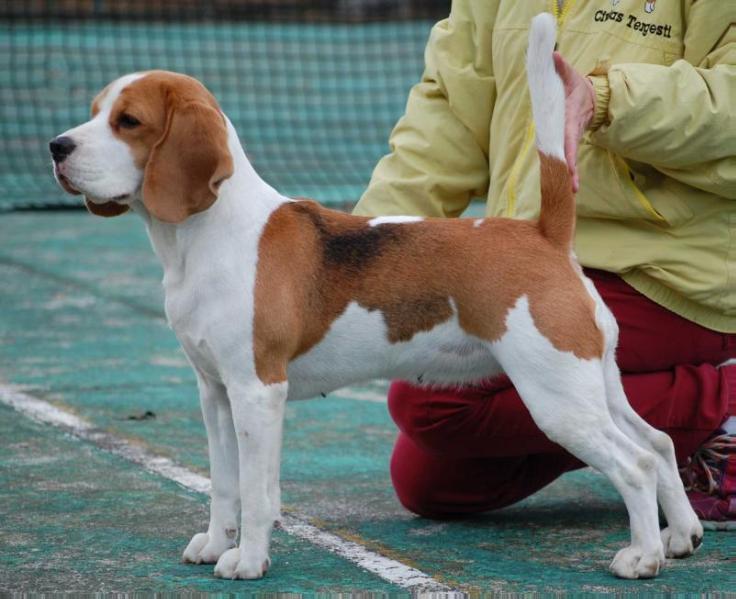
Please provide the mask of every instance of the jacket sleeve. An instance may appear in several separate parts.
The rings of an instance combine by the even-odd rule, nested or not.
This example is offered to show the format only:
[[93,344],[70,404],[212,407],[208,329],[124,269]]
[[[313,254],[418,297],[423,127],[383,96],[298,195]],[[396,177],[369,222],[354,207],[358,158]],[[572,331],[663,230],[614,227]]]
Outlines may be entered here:
[[[695,0],[690,6],[686,25],[684,58],[668,66],[645,64],[620,64],[611,67],[606,77],[593,77],[597,100],[602,104],[596,112],[595,126],[599,120],[604,122],[592,136],[592,142],[628,159],[649,164],[667,176],[708,192],[736,199],[736,88],[736,3],[719,0]],[[601,109],[608,111],[605,119],[598,119]]]
[[466,207],[473,196],[482,196],[487,193],[489,173],[488,156],[490,120],[495,98],[495,83],[492,69],[491,42],[492,20],[498,1],[454,0],[449,18],[438,23],[433,27],[425,53],[425,70],[421,81],[410,92],[404,116],[396,124],[389,141],[390,153],[381,159],[374,170],[369,186],[354,210],[355,214],[368,215],[412,214],[430,216],[458,216]]

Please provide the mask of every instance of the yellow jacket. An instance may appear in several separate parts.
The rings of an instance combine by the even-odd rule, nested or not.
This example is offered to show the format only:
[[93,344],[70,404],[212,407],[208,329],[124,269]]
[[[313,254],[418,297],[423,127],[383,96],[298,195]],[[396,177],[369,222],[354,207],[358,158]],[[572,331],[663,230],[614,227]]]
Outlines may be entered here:
[[556,0],[454,0],[450,17],[434,26],[427,46],[423,79],[410,92],[405,115],[398,122],[390,138],[390,153],[378,163],[368,188],[354,212],[365,215],[412,214],[455,217],[461,214],[473,196],[487,197],[487,215],[530,219],[538,215],[539,177],[524,64],[528,26],[533,15],[546,10],[558,16],[558,49],[581,73],[592,74],[598,103],[592,130],[582,142],[578,156],[581,185],[577,198],[576,252],[583,265],[616,272],[647,297],[690,320],[719,331],[736,333],[736,0],[566,0],[560,13]]

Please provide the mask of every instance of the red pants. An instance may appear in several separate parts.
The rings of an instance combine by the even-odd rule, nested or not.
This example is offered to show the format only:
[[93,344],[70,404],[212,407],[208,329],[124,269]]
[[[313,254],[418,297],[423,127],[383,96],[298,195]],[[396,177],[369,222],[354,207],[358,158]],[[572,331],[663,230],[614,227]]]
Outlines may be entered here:
[[[420,515],[437,517],[495,509],[517,502],[545,486],[567,471],[583,467],[582,463],[546,437],[537,427],[508,379],[501,377],[479,388],[430,390],[401,382],[393,382],[388,397],[389,410],[400,430],[391,461],[391,476],[398,497],[406,508]],[[617,361],[623,375],[623,384],[631,405],[648,423],[672,436],[679,461],[685,459],[717,428],[736,405],[736,367],[717,369],[716,365],[736,355],[736,335],[711,331],[678,316],[644,297],[617,276],[603,271],[587,270],[589,276],[618,321],[620,332]]]

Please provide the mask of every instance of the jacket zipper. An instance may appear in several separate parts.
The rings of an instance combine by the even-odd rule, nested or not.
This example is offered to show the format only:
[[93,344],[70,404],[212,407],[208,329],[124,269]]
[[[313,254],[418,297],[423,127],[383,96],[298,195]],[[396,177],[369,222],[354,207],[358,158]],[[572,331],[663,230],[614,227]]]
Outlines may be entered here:
[[561,29],[572,7],[576,0],[564,0],[561,12],[557,0],[550,0],[552,5],[551,11],[557,21],[558,26],[558,30]]
[[637,186],[630,168],[626,160],[619,156],[612,154],[609,150],[608,154],[613,163],[614,171],[618,171],[615,163],[618,162],[625,171],[625,178],[633,193],[644,210],[658,222],[667,222],[663,216],[654,206],[642,191]]

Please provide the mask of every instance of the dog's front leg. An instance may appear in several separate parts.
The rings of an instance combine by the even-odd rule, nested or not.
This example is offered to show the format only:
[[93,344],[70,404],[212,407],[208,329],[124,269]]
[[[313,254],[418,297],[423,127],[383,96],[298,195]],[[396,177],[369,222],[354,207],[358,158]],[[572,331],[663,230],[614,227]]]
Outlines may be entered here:
[[231,410],[225,387],[220,383],[208,377],[203,373],[196,370],[202,411],[207,434],[212,486],[210,505],[210,520],[207,532],[195,534],[183,553],[183,561],[193,563],[215,563],[223,553],[237,544],[238,520],[240,513],[240,498],[238,480],[238,448]]
[[259,382],[233,386],[228,388],[238,446],[240,490],[242,508],[240,546],[225,552],[219,559],[215,568],[215,576],[226,578],[254,579],[262,577],[270,566],[269,547],[272,528],[279,511],[278,472],[272,471],[279,468],[283,425],[284,410],[287,394],[287,382],[265,385]]

